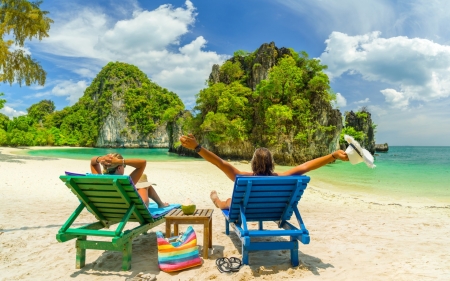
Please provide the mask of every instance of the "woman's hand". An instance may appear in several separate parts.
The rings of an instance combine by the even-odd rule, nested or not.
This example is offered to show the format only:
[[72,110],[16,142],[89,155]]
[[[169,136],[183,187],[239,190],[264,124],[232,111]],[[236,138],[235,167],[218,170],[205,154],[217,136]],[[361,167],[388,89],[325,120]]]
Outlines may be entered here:
[[188,136],[184,135],[180,137],[180,140],[183,147],[193,150],[198,146],[198,143],[195,138],[192,134],[188,134]]
[[349,161],[348,156],[345,151],[341,150],[334,151],[332,155],[337,159],[339,159],[343,161]]
[[112,155],[107,154],[107,155],[100,157],[98,160],[101,165],[106,168],[112,165],[113,163],[112,164],[114,157],[110,156]]

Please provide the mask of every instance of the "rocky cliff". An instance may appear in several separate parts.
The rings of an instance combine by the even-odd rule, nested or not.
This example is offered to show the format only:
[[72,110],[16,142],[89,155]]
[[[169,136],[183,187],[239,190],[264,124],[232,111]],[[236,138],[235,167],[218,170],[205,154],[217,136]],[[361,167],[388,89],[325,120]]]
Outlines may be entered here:
[[376,144],[375,147],[375,151],[378,152],[388,152],[389,148],[388,143],[383,143],[385,144]]
[[355,113],[355,112],[351,111],[345,113],[345,121],[346,127],[349,126],[354,128],[355,130],[363,133],[365,137],[359,141],[362,146],[366,149],[373,154],[375,153],[375,142],[374,129],[374,125],[372,121],[370,112],[369,112],[364,108],[359,111]]
[[[253,124],[253,128],[247,140],[227,144],[211,142],[206,136],[208,132],[203,132],[202,141],[208,148],[222,157],[236,159],[250,159],[256,147],[265,146],[272,150],[276,164],[293,165],[330,153],[337,148],[342,127],[342,117],[340,111],[333,109],[328,98],[329,83],[328,78],[322,72],[323,67],[317,61],[310,59],[303,53],[301,58],[290,49],[286,48],[277,48],[274,42],[260,46],[255,52],[244,55],[236,55],[227,61],[240,67],[244,74],[237,78],[243,84],[248,87],[255,93],[260,83],[269,78],[270,71],[283,59],[290,56],[296,58],[296,67],[292,66],[292,71],[296,71],[300,68],[299,74],[303,77],[295,82],[298,86],[297,92],[286,95],[281,93],[279,97],[272,96],[265,99],[261,97],[263,90],[258,93],[248,97],[249,104],[253,104],[253,119],[249,121]],[[293,117],[267,134],[267,121],[269,117],[264,117],[267,110],[266,103],[288,107],[294,113]],[[228,85],[234,81],[220,65],[214,65],[209,78],[209,86],[222,82]],[[303,112],[309,112],[308,116],[298,116],[297,112]],[[297,100],[290,99],[292,95],[298,96]],[[282,128],[283,133],[277,134],[278,128]],[[298,120],[305,120],[305,124]],[[203,112],[204,117],[208,112]]]
[[72,116],[88,111],[95,127],[91,129],[99,131],[95,143],[95,147],[118,147],[133,148],[142,147],[159,148],[163,147],[168,148],[171,144],[172,138],[170,131],[177,115],[184,110],[184,105],[176,94],[172,93],[150,81],[147,76],[136,67],[125,63],[110,63],[104,67],[86,90],[82,98],[73,108]]

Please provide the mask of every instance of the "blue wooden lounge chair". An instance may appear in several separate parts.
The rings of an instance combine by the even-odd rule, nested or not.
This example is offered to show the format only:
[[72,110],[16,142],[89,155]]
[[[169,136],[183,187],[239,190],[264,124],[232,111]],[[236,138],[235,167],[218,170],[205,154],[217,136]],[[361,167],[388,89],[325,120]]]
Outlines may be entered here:
[[[310,241],[309,233],[304,224],[300,215],[297,205],[310,179],[308,176],[238,176],[236,178],[231,202],[231,206],[229,210],[222,210],[225,217],[226,229],[226,234],[229,235],[229,225],[231,224],[242,243],[243,264],[249,264],[249,251],[258,250],[273,250],[290,249],[291,261],[293,266],[299,266],[298,251],[298,240],[304,244],[308,244]],[[259,237],[272,237],[275,236],[288,236],[291,241],[251,242],[252,238]],[[274,230],[267,230],[263,229],[263,221],[275,221],[280,229]],[[300,229],[288,222],[294,212]],[[258,222],[258,229],[249,229],[248,222]]]
[[[121,175],[67,175],[59,177],[65,183],[78,198],[81,203],[61,228],[55,238],[60,242],[65,242],[72,239],[76,239],[76,268],[82,268],[85,264],[86,249],[121,251],[123,253],[122,264],[122,270],[129,270],[131,266],[132,240],[136,237],[161,223],[165,222],[164,216],[154,218],[135,189],[129,176]],[[76,228],[70,228],[84,207],[95,216],[98,222],[89,224]],[[111,238],[111,241],[101,241],[87,240],[87,236],[99,236]],[[138,226],[130,230],[123,230],[127,222],[139,222]],[[107,228],[117,223],[119,223],[115,230],[101,230]]]

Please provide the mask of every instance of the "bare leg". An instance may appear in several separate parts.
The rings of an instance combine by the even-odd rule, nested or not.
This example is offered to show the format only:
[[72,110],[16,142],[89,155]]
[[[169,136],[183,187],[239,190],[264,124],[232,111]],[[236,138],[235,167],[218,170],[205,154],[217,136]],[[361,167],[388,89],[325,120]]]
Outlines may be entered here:
[[148,208],[149,202],[149,198],[156,202],[158,204],[158,208],[162,208],[163,207],[168,206],[168,203],[162,202],[158,195],[152,186],[148,186],[147,188],[142,188],[138,189],[138,192],[145,204]]
[[229,208],[231,204],[231,198],[228,198],[228,199],[224,201],[220,200],[218,196],[216,191],[214,190],[212,190],[210,196],[211,199],[214,204],[217,208],[224,209],[229,209]]
[[138,191],[138,192],[143,201],[148,208],[149,202],[149,198],[147,188],[141,188],[136,190]]
[[153,186],[149,186],[148,189],[148,197],[149,197],[158,204],[158,208],[160,208],[170,205],[167,203],[162,201],[154,189]]

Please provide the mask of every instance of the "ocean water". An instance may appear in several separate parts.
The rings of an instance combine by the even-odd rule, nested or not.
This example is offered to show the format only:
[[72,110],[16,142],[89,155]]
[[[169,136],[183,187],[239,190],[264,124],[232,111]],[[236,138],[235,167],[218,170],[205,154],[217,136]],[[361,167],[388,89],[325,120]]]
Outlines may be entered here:
[[[358,194],[384,196],[395,201],[403,199],[426,203],[431,202],[450,203],[450,147],[400,146],[391,146],[388,153],[376,153],[375,158],[376,168],[372,169],[361,163],[354,165],[348,162],[338,161],[334,164],[330,164],[308,173],[311,178],[311,184],[317,184],[333,190],[342,191]],[[94,155],[103,155],[113,152],[121,153],[126,158],[143,158],[149,161],[205,161],[202,159],[180,156],[176,154],[167,152],[167,149],[115,149],[93,148],[71,148],[69,149],[50,149],[28,150],[24,152],[28,155],[88,160]],[[282,171],[291,168],[287,166],[277,166],[276,171]]]
[[308,173],[312,178],[311,182],[321,182],[332,188],[355,192],[356,193],[383,195],[395,199],[414,199],[415,202],[421,202],[436,201],[442,203],[450,203],[450,147],[403,146],[390,146],[388,153],[376,153],[375,158],[376,168],[370,169],[363,163],[353,165],[348,162],[338,161],[334,164],[330,164]]
[[173,161],[197,161],[201,159],[181,156],[175,153],[169,153],[167,148],[138,148],[132,149],[128,148],[67,148],[55,149],[45,149],[27,150],[22,153],[33,156],[63,158],[84,160],[88,160],[95,156],[105,155],[109,153],[120,153],[125,158],[141,158],[150,161],[162,162]]

